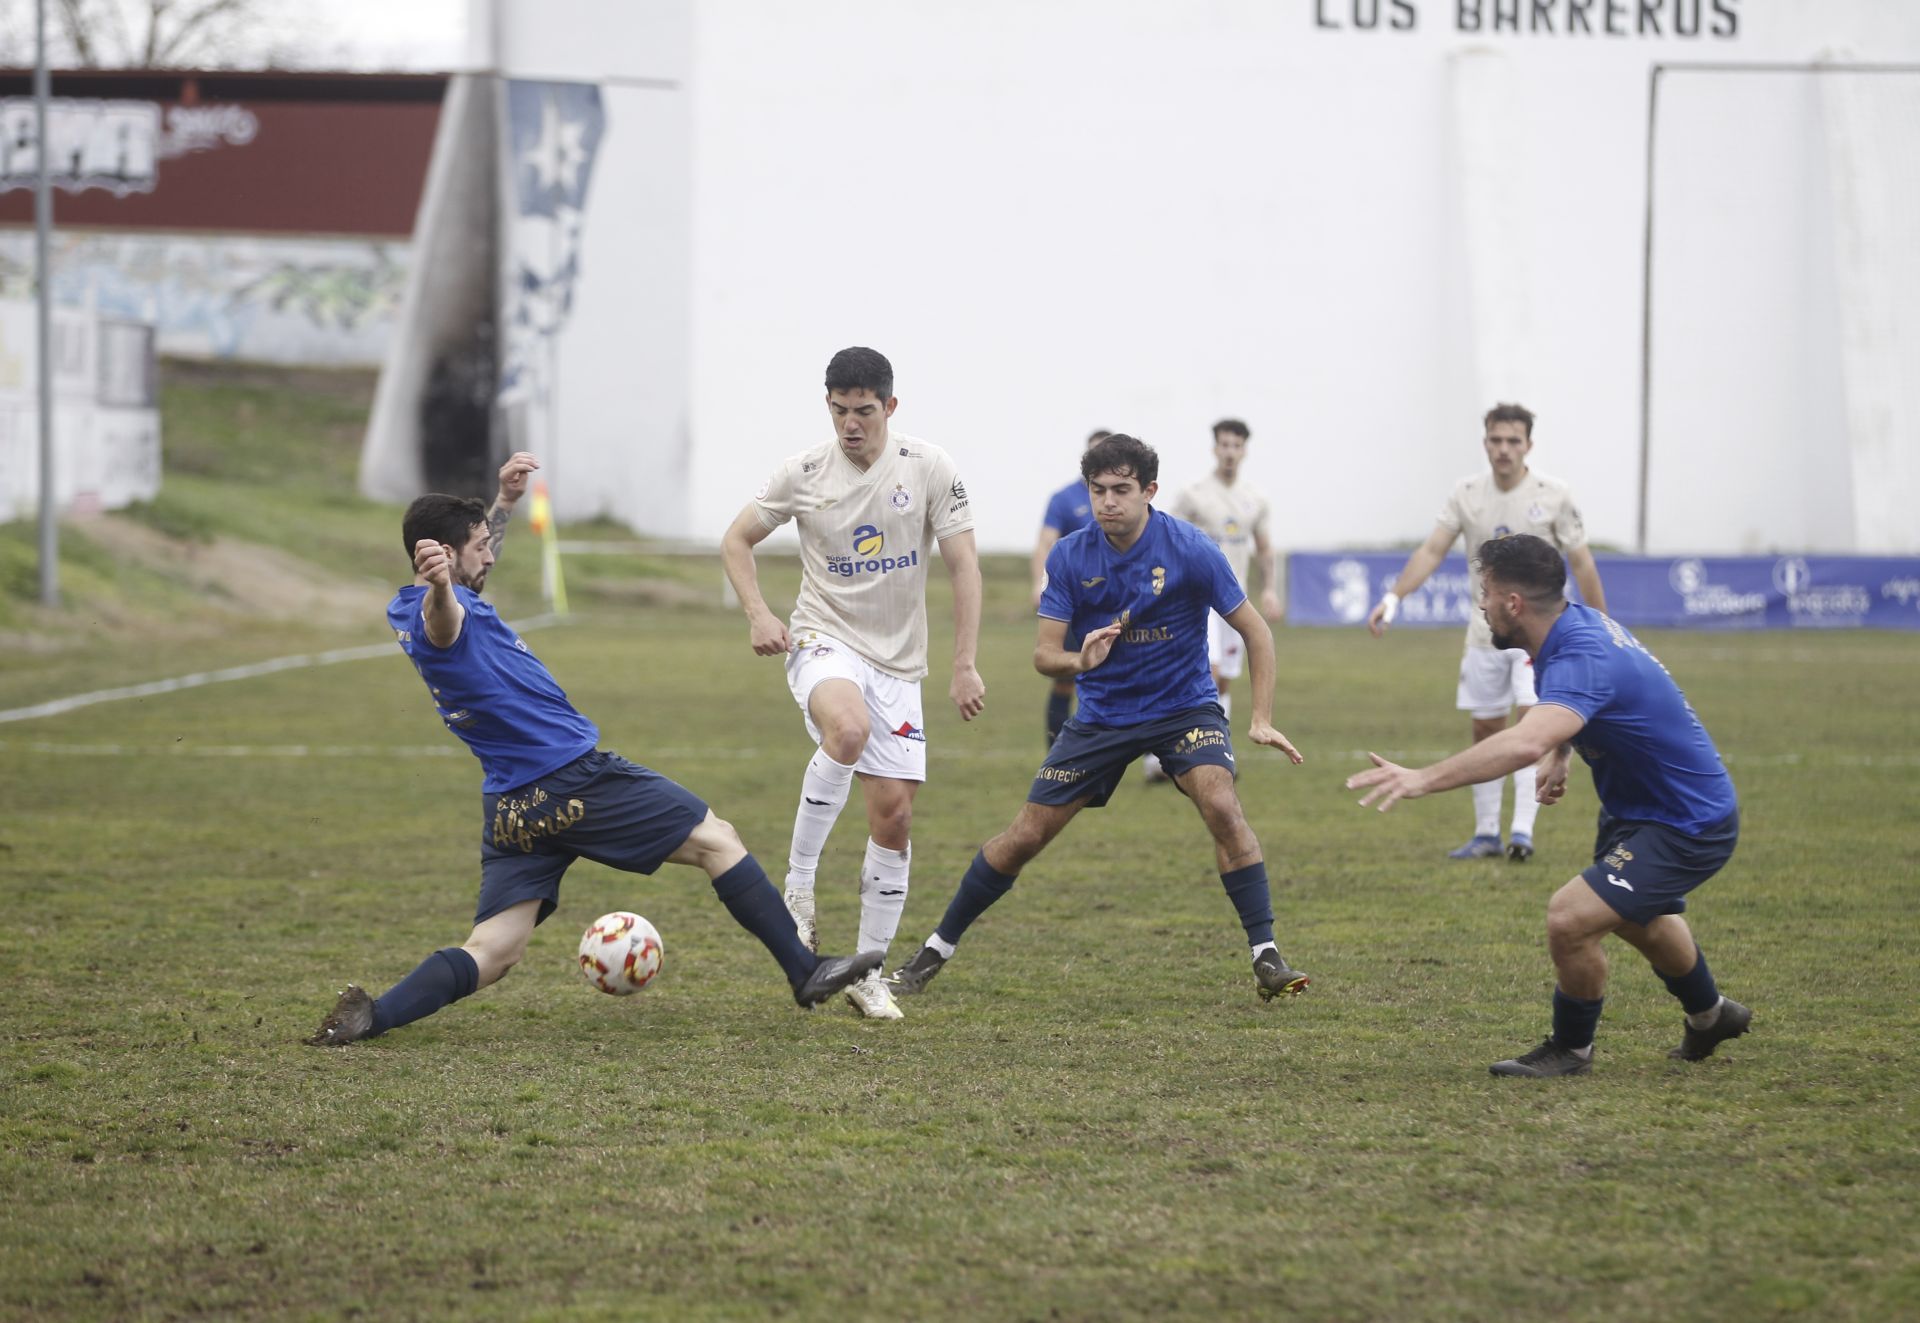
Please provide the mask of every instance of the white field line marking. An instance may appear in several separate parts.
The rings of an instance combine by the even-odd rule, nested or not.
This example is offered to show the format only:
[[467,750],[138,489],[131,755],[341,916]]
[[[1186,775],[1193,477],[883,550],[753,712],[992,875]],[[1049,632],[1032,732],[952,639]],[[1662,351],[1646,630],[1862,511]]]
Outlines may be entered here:
[[[20,708],[0,711],[0,724],[57,715],[101,703],[170,693],[216,683],[243,680],[288,670],[320,666],[390,655],[398,648],[395,642],[384,643],[275,658],[262,662],[74,695]],[[554,623],[559,617],[550,614],[508,624],[520,634]]]

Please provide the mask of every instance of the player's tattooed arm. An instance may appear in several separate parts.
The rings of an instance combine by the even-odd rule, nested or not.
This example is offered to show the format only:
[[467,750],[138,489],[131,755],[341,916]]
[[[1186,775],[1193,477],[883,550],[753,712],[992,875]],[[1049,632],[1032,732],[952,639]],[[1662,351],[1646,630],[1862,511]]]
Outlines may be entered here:
[[529,452],[515,452],[504,464],[499,473],[499,485],[495,500],[486,517],[490,549],[497,558],[513,508],[529,488],[532,473],[540,467],[539,463]]

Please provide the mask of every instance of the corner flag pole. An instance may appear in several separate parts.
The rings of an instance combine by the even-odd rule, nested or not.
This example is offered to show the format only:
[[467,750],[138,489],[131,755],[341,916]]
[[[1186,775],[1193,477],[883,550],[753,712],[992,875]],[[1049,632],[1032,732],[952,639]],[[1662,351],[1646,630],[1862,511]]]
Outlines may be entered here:
[[532,507],[529,527],[542,538],[542,593],[552,610],[556,615],[565,616],[568,610],[555,524],[553,518],[548,490],[544,480],[535,478],[532,489]]

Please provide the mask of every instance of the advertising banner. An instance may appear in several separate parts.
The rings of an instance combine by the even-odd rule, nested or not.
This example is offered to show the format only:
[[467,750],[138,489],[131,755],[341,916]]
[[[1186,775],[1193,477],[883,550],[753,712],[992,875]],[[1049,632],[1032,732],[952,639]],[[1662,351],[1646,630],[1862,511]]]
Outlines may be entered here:
[[[1629,626],[1725,630],[1869,628],[1920,630],[1920,558],[1801,555],[1730,557],[1642,557],[1596,554],[1610,615]],[[1404,552],[1299,553],[1288,556],[1288,621],[1296,625],[1360,626],[1405,565]],[[1475,608],[1465,556],[1449,556],[1421,588],[1402,601],[1394,627],[1463,626]],[[1568,594],[1578,601],[1577,588],[1570,583]]]

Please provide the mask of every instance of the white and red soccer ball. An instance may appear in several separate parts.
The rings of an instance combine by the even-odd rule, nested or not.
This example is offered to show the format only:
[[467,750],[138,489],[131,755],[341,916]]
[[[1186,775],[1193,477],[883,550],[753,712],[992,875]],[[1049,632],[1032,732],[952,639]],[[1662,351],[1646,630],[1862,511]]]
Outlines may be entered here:
[[579,947],[579,963],[584,977],[590,985],[609,994],[624,996],[643,990],[660,971],[663,957],[663,946],[658,932],[648,920],[633,912],[617,911],[601,916],[586,929]]

